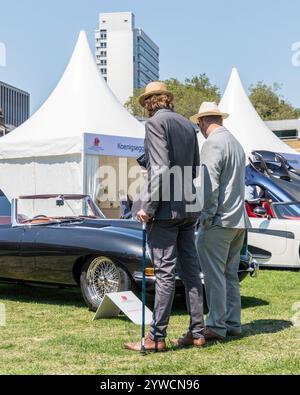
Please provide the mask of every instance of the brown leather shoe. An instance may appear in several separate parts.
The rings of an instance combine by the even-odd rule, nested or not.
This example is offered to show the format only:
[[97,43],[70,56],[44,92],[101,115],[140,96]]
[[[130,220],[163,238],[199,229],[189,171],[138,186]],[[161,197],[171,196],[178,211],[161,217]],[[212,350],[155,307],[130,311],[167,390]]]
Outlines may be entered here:
[[[153,341],[148,335],[145,339],[145,351],[148,352],[164,352],[167,350],[165,340],[159,341]],[[131,351],[140,352],[141,350],[141,342],[137,342],[139,343],[128,343],[124,345],[124,348]]]
[[205,339],[204,337],[200,338],[193,338],[191,334],[189,333],[187,333],[183,338],[171,340],[172,345],[173,345],[177,348],[196,347],[200,348],[201,347],[205,345]]
[[222,336],[217,334],[217,333],[210,329],[211,328],[206,327],[203,333],[206,341],[221,341],[225,340],[225,337]]
[[227,331],[227,336],[234,337],[242,337],[242,331],[240,330],[234,330],[232,329]]

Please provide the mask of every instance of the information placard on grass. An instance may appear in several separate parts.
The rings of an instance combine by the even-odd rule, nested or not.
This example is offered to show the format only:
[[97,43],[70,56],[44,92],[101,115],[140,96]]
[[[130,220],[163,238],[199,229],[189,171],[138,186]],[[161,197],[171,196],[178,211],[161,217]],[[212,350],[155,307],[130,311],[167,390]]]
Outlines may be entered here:
[[[110,318],[117,317],[122,311],[135,325],[142,325],[142,303],[133,292],[129,291],[128,292],[110,293],[106,294],[95,315],[93,320],[104,318]],[[150,324],[152,320],[152,313],[150,309],[146,307],[145,312],[145,319],[146,325]]]

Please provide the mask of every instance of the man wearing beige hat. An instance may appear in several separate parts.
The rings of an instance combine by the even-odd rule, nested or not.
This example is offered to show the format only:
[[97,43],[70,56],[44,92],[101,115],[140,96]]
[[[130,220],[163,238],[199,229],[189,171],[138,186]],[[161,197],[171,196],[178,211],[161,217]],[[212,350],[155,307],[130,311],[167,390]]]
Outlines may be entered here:
[[[193,182],[197,175],[197,170],[200,164],[199,155],[199,149],[196,129],[192,123],[174,111],[173,96],[167,89],[166,84],[159,82],[153,82],[146,87],[146,91],[140,98],[140,103],[148,111],[150,118],[146,124],[145,149],[145,161],[148,175],[141,201],[141,207],[137,214],[139,221],[147,223],[148,244],[154,266],[156,278],[155,302],[151,327],[145,343],[146,351],[164,351],[166,347],[165,340],[175,292],[176,268],[185,286],[187,304],[190,315],[190,323],[188,333],[181,339],[173,341],[177,347],[191,346],[200,347],[204,345],[203,295],[199,260],[195,243],[195,228],[200,212],[194,209],[196,192]],[[140,343],[125,344],[126,349],[134,351],[140,351]]]
[[206,140],[201,151],[201,178],[202,210],[200,218],[200,227],[197,242],[198,251],[201,267],[204,274],[205,288],[209,311],[204,334],[206,340],[223,340],[227,335],[236,336],[241,335],[241,307],[240,288],[238,276],[238,270],[240,259],[240,253],[245,237],[245,229],[250,226],[249,220],[245,211],[244,197],[245,193],[245,168],[246,160],[243,148],[231,133],[223,125],[223,120],[230,115],[221,112],[216,103],[210,102],[204,102],[201,106],[199,112],[190,119],[197,124]]

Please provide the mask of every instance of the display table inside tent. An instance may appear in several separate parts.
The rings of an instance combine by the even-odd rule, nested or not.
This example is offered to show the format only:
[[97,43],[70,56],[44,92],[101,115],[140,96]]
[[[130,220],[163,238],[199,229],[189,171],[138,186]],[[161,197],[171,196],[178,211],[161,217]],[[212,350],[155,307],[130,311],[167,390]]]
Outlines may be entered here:
[[84,166],[86,174],[85,178],[87,183],[86,188],[95,199],[101,209],[107,218],[120,218],[121,213],[120,208],[119,195],[122,194],[127,198],[127,194],[131,189],[131,185],[139,179],[142,184],[142,178],[139,165],[135,159],[144,153],[144,140],[139,138],[130,138],[118,136],[110,136],[101,134],[87,133],[84,136]]

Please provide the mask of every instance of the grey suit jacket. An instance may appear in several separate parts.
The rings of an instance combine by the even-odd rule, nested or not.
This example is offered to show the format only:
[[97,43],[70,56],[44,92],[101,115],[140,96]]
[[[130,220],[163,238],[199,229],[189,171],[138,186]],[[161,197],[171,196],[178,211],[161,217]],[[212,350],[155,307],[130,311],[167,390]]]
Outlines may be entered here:
[[245,229],[251,227],[249,219],[246,213],[244,200],[245,192],[245,171],[246,159],[244,151],[241,145],[229,131],[224,127],[220,127],[213,132],[204,143],[201,154],[201,178],[202,210],[200,218],[200,223],[205,229],[215,225],[228,228]]
[[141,207],[156,219],[182,219],[199,216],[199,204],[196,206],[196,192],[193,180],[197,177],[200,164],[198,140],[196,131],[194,125],[184,117],[170,110],[164,109],[157,111],[153,117],[146,124],[145,149],[145,156],[147,168],[147,178],[141,198],[142,202]]

